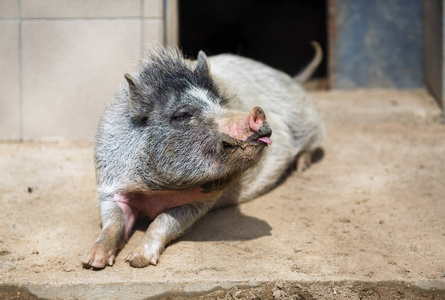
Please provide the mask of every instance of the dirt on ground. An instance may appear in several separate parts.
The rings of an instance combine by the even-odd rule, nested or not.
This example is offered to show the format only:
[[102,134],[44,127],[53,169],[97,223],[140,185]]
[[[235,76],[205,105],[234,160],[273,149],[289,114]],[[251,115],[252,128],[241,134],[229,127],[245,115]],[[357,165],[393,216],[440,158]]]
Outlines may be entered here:
[[[212,292],[183,294],[178,296],[173,293],[167,293],[170,295],[160,295],[152,298],[167,300],[188,300],[192,299],[203,300],[233,300],[256,299],[267,300],[292,299],[296,300],[335,299],[385,300],[383,299],[394,300],[416,299],[429,300],[438,300],[445,299],[445,295],[443,290],[428,289],[420,289],[416,287],[412,287],[408,284],[386,282],[374,284],[359,282],[347,283],[343,282],[339,283],[328,283],[304,284],[293,282],[270,282],[256,287],[232,288],[228,290],[217,290]],[[24,289],[17,290],[17,287],[4,287],[0,289],[0,299],[7,300],[19,299],[24,300],[34,300],[39,298]]]
[[384,283],[386,284],[368,284],[357,282],[353,283],[319,284],[301,284],[293,282],[270,282],[259,287],[251,288],[235,288],[228,290],[222,290],[216,291],[202,295],[178,296],[168,296],[161,299],[170,300],[186,300],[193,299],[202,300],[225,299],[256,299],[269,300],[286,299],[303,300],[326,299],[349,299],[372,300],[389,299],[393,300],[410,299],[433,299],[437,300],[441,299],[445,299],[445,295],[441,291],[429,290],[422,290],[405,284]]
[[310,92],[326,121],[327,137],[313,166],[302,174],[293,173],[278,187],[264,196],[239,206],[211,212],[196,224],[191,231],[167,247],[157,266],[134,270],[123,259],[138,243],[149,223],[148,219],[141,219],[128,243],[117,257],[116,264],[101,271],[82,269],[80,259],[101,232],[96,200],[92,142],[2,142],[0,148],[0,299],[144,299],[151,298],[186,299],[445,299],[445,130],[439,109],[425,91]]

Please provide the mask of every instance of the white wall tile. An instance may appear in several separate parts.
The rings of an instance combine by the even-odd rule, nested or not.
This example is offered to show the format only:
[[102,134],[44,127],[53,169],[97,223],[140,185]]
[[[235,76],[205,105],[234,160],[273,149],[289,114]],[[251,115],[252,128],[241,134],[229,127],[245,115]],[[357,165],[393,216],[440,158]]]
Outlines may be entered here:
[[164,33],[163,20],[161,19],[145,19],[144,24],[144,49],[148,49],[162,45],[163,45],[164,37]]
[[143,10],[143,15],[144,17],[157,18],[162,18],[163,16],[163,5],[164,1],[162,0],[144,0],[143,6],[144,12]]
[[20,139],[20,111],[19,88],[19,26],[18,22],[2,22],[0,25],[0,81],[0,139]]
[[106,17],[137,17],[141,16],[141,4],[140,0],[21,0],[22,17],[27,18],[83,18]]
[[137,63],[140,55],[141,35],[141,26],[139,21],[23,21],[23,131],[25,139],[54,138],[89,139],[93,138],[100,115],[120,84],[124,82],[123,74],[132,70]]
[[19,16],[19,11],[18,4],[19,0],[0,0],[0,18],[18,18]]

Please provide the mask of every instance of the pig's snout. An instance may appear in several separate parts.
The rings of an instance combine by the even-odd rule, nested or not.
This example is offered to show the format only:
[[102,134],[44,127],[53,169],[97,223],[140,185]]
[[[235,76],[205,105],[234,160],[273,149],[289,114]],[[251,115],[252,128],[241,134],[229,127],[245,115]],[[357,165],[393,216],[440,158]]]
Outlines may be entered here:
[[261,107],[256,106],[252,110],[249,115],[248,122],[250,131],[254,132],[253,136],[255,140],[262,142],[269,145],[272,143],[270,138],[272,131],[268,123],[267,124],[266,116],[264,112]]
[[255,106],[251,111],[249,115],[248,121],[249,127],[252,132],[258,132],[261,126],[263,126],[263,125],[266,120],[266,116],[264,112],[261,107]]
[[225,138],[224,143],[233,144],[231,143],[239,144],[239,141],[244,141],[248,143],[255,141],[262,142],[269,145],[271,144],[270,138],[272,131],[266,119],[266,116],[263,110],[259,107],[254,107],[248,115],[244,114],[238,114],[228,117],[220,119],[218,123],[220,131],[232,138],[239,140],[235,143],[233,139],[229,142]]

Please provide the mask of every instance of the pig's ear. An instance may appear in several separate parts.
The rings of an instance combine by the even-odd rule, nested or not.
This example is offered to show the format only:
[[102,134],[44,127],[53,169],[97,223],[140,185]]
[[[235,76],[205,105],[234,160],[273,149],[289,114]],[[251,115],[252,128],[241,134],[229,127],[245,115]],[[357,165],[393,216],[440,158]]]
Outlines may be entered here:
[[201,50],[198,55],[196,68],[195,68],[194,72],[204,76],[209,76],[210,72],[210,69],[206,54]]
[[150,106],[144,97],[132,76],[128,74],[124,75],[128,83],[129,87],[129,92],[130,96],[129,100],[130,106],[130,112],[133,118],[138,119],[143,118],[147,116],[150,110]]
[[129,84],[130,92],[135,91],[133,90],[137,89],[135,82],[131,75],[130,76],[127,72],[124,76],[128,83]]

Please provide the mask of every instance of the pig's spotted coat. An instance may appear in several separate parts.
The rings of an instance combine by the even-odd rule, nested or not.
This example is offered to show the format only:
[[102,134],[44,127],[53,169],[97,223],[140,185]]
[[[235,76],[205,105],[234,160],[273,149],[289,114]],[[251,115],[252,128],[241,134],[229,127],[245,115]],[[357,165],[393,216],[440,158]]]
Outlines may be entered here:
[[[324,133],[322,122],[313,104],[294,79],[281,72],[252,60],[231,55],[220,55],[208,59],[201,51],[196,62],[187,61],[177,49],[161,49],[150,54],[138,70],[130,75],[126,74],[127,84],[122,86],[105,112],[100,123],[95,143],[95,157],[98,186],[98,199],[103,229],[92,248],[87,252],[82,261],[85,267],[101,268],[113,264],[118,251],[123,247],[136,218],[141,212],[153,219],[139,245],[126,258],[132,267],[142,267],[157,263],[160,254],[168,243],[179,236],[189,227],[213,207],[235,204],[251,199],[273,188],[296,158],[297,154],[313,150],[322,140]],[[274,143],[270,145],[271,127]]]

